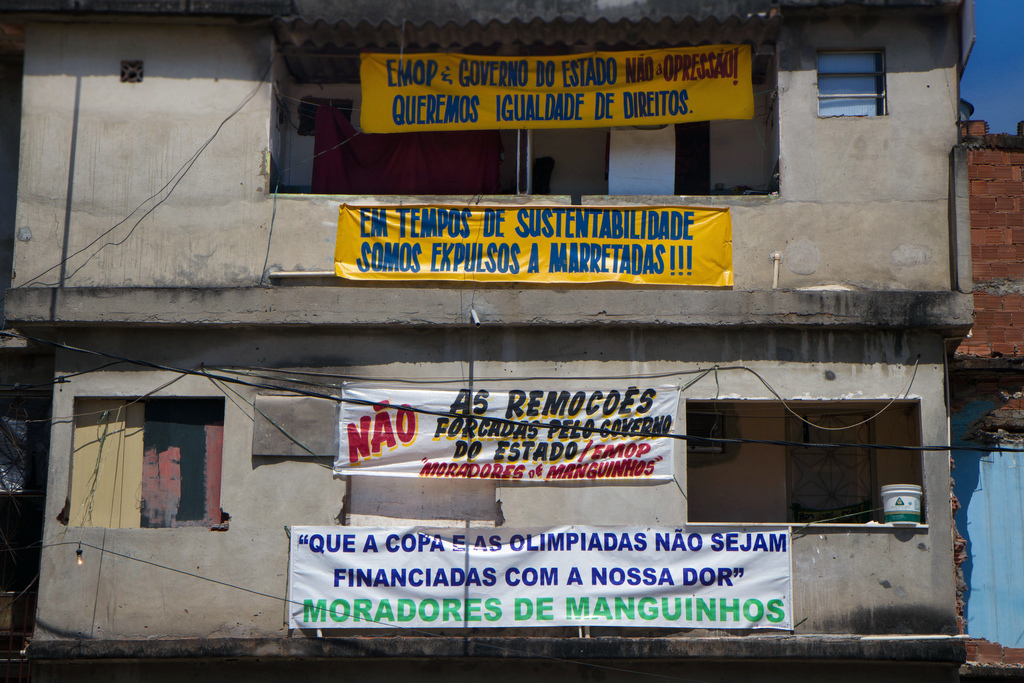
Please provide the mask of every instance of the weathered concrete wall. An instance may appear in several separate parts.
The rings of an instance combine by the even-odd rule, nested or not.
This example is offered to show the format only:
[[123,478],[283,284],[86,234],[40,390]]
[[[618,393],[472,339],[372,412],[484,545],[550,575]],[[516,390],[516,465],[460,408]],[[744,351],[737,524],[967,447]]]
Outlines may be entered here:
[[149,289],[81,288],[71,289],[27,288],[8,291],[8,320],[25,330],[48,325],[150,325],[167,327],[198,324],[228,326],[280,325],[325,326],[347,325],[413,327],[436,325],[469,326],[473,308],[485,326],[527,326],[554,325],[584,327],[672,326],[709,327],[771,326],[840,329],[906,329],[940,331],[950,336],[962,335],[974,320],[970,295],[951,292],[763,291],[748,293],[724,290],[704,291],[677,288],[652,291],[624,287],[575,289],[562,287],[472,289],[460,287],[437,289],[420,285],[384,288],[287,286],[268,288],[171,288]]
[[[16,227],[31,229],[32,241],[18,244],[15,286],[58,283],[65,226],[70,232],[67,286],[234,286],[260,282],[265,260],[271,270],[331,270],[339,197],[285,196],[269,198],[264,157],[271,129],[269,85],[259,83],[270,56],[270,28],[38,24],[29,26],[25,61],[24,150]],[[834,286],[888,290],[939,290],[951,288],[948,206],[949,151],[956,141],[956,27],[953,15],[918,19],[890,13],[883,22],[871,14],[787,21],[779,40],[779,123],[782,192],[778,198],[584,197],[584,203],[725,205],[733,207],[735,288],[746,291],[771,288],[773,250],[782,252],[782,288]],[[815,56],[819,49],[885,48],[889,115],[875,118],[817,118]],[[118,78],[120,59],[141,59],[147,64],[143,84],[121,84]],[[233,110],[256,92],[225,125],[177,185],[176,174]],[[174,193],[135,227],[142,214],[164,196],[166,182]],[[71,186],[69,221],[64,220]]]
[[[409,661],[396,658],[363,660],[352,657],[321,662],[279,661],[208,662],[194,663],[163,662],[155,664],[138,662],[99,663],[89,666],[71,664],[37,665],[32,680],[50,682],[72,680],[86,682],[133,683],[140,680],[168,683],[184,680],[205,681],[241,680],[266,683],[287,679],[300,679],[318,683],[338,680],[338,669],[343,666],[346,678],[378,681],[429,680],[450,681],[459,683],[486,680],[498,683],[515,683],[522,680],[591,680],[598,676],[609,683],[632,682],[639,678],[635,661],[604,659],[576,663],[570,659],[576,653],[554,660],[546,653],[543,661],[518,661],[501,658],[470,660],[462,657],[441,661]],[[958,680],[956,665],[949,662],[886,662],[876,661],[776,661],[710,662],[706,660],[644,661],[643,676],[700,681],[786,683],[795,679],[809,681],[826,680],[838,683],[889,680],[953,683]],[[510,638],[497,647],[502,654],[515,651],[521,645]]]
[[[949,261],[947,205],[950,149],[956,143],[958,34],[955,21],[888,12],[882,22],[877,15],[858,13],[786,21],[779,42],[779,104],[782,197],[788,202],[770,230],[760,233],[771,239],[754,251],[763,257],[777,247],[783,254],[784,282],[789,286],[841,283],[880,289],[949,286]],[[885,49],[887,116],[818,118],[816,76],[818,50]],[[740,233],[735,242],[744,250],[761,241]]]
[[[32,241],[18,243],[15,285],[59,284],[65,230],[68,234],[66,281],[93,284],[105,282],[125,286],[164,283],[250,283],[260,278],[269,223],[269,204],[260,200],[266,190],[264,151],[268,148],[269,84],[260,80],[271,62],[271,38],[266,30],[211,26],[68,24],[29,24],[26,37],[22,159],[16,227],[31,230]],[[121,60],[143,60],[144,78],[142,83],[120,83]]]
[[[37,637],[124,638],[284,635],[282,602],[85,548],[83,568],[74,566],[77,541],[279,597],[285,594],[288,549],[285,525],[390,524],[419,521],[434,525],[535,526],[570,523],[673,526],[687,522],[685,454],[678,445],[675,464],[678,484],[631,486],[525,486],[360,479],[347,486],[310,458],[253,457],[251,453],[255,388],[238,385],[226,398],[222,507],[231,517],[228,530],[68,528],[56,520],[68,495],[72,426],[61,419],[54,423]],[[295,368],[381,380],[463,378],[472,372],[476,382],[503,387],[528,381],[540,388],[571,382],[588,387],[608,377],[662,375],[657,382],[683,381],[681,373],[720,365],[719,382],[706,378],[686,391],[684,399],[775,399],[752,373],[726,366],[744,366],[757,371],[782,396],[790,400],[878,400],[902,396],[917,368],[908,398],[921,400],[922,442],[941,445],[946,439],[942,337],[893,333],[605,329],[597,340],[587,329],[482,329],[408,330],[365,328],[351,331],[316,330],[267,332],[254,329],[126,332],[80,329],[60,332],[80,346],[182,368],[252,367]],[[923,454],[926,528],[898,529],[882,526],[838,525],[798,529],[793,536],[795,621],[798,633],[950,633],[955,627],[948,491],[948,457],[942,451]],[[72,415],[75,397],[120,396],[220,396],[223,390],[206,378],[125,367],[72,377],[54,396],[54,416]],[[57,357],[57,374],[91,369],[106,361],[62,350]]]

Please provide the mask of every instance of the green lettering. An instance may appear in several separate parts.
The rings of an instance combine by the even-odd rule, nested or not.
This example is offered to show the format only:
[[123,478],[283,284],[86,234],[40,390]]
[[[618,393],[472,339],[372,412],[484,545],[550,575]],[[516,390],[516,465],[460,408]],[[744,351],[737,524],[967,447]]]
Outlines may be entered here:
[[566,599],[566,615],[567,619],[585,619],[589,618],[589,597],[580,597],[579,602],[574,598],[570,597]]
[[325,622],[327,615],[327,608],[326,599],[321,599],[315,605],[311,599],[305,599],[303,605],[303,622],[317,622],[315,621]]

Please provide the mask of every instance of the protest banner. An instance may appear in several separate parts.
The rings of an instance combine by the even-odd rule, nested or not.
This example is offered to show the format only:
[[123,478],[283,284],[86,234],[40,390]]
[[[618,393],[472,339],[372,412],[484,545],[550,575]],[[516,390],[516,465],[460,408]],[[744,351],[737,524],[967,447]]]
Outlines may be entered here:
[[666,124],[725,119],[752,119],[753,105],[750,45],[714,45],[639,51],[595,52],[555,56],[486,56],[448,53],[392,54],[364,52],[361,56],[362,129],[369,133],[462,130],[570,128]]
[[483,479],[523,482],[579,481],[601,483],[626,480],[671,481],[675,440],[671,438],[678,408],[679,388],[624,386],[596,389],[569,387],[546,389],[537,388],[432,390],[345,385],[339,419],[340,447],[333,471],[340,474],[381,475],[428,478]]
[[341,205],[335,253],[336,275],[353,280],[437,280],[582,284],[604,282],[727,287],[733,285],[732,228],[729,208],[665,207],[628,208],[560,206],[501,207],[433,205],[378,207]]
[[415,628],[597,626],[738,629],[792,629],[790,536],[788,528],[618,528],[567,526],[544,529],[432,529],[422,528],[292,527],[289,581],[289,628]]

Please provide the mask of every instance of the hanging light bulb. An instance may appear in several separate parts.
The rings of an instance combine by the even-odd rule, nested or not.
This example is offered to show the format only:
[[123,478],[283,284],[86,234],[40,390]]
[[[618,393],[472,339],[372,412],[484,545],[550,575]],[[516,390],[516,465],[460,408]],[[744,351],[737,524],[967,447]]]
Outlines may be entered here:
[[79,566],[83,565],[83,551],[80,542],[76,551],[77,563]]

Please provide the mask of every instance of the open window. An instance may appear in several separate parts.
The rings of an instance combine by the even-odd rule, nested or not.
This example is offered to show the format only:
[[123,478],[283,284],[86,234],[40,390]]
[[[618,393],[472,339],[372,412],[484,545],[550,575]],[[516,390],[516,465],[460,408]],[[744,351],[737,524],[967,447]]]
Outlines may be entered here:
[[[301,46],[289,46],[275,72],[274,120],[278,139],[272,142],[273,170],[270,190],[284,193],[348,194],[553,195],[650,195],[769,194],[778,191],[777,67],[772,44],[753,47],[752,74],[755,116],[750,120],[720,120],[687,124],[541,130],[462,131],[376,135],[363,134],[358,51],[309,52]],[[607,47],[502,45],[491,48],[473,48],[474,55],[572,55]],[[471,52],[454,46],[449,52]],[[644,49],[621,45],[615,49]]]
[[191,526],[211,527],[223,524],[220,499],[224,412],[223,398],[149,398],[141,400],[109,399],[78,399],[75,404],[74,447],[72,456],[70,508],[67,515],[70,525],[116,528],[161,528]]
[[815,402],[789,403],[792,412],[780,402],[754,401],[690,401],[686,406],[688,516],[689,522],[794,523],[826,522],[841,523],[882,522],[880,486],[891,484],[921,484],[920,452],[880,449],[874,445],[920,446],[919,405],[915,402]]

